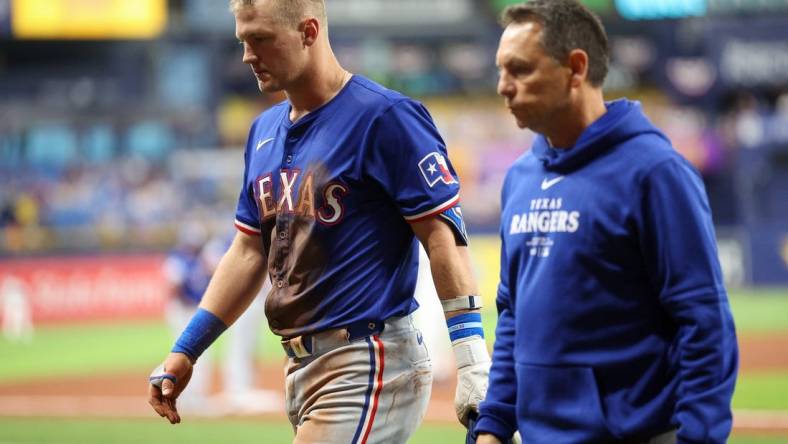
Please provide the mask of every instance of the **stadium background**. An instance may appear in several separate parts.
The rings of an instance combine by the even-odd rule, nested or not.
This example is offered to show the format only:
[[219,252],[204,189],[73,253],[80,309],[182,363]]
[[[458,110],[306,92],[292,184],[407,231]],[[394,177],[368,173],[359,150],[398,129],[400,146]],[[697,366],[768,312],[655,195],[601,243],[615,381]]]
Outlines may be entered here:
[[[36,326],[32,338],[0,338],[0,443],[247,442],[289,442],[290,430],[278,406],[254,418],[217,414],[169,429],[149,411],[144,398],[146,375],[172,341],[161,317],[165,296],[161,262],[186,221],[199,221],[216,234],[230,232],[242,166],[242,148],[252,118],[282,97],[259,95],[233,35],[233,23],[224,0],[0,0],[0,291],[11,280],[22,286]],[[788,442],[788,3],[784,0],[586,0],[603,18],[611,36],[612,64],[606,87],[608,99],[624,96],[642,100],[648,114],[703,175],[717,227],[720,253],[740,335],[743,365],[734,401],[734,443]],[[496,231],[500,185],[507,166],[526,149],[533,135],[518,130],[494,93],[496,77],[493,58],[499,32],[494,17],[508,0],[327,0],[333,46],[344,67],[423,100],[434,116],[463,182],[463,208],[471,233],[474,258],[486,298],[493,298],[498,265]],[[425,424],[412,442],[459,442],[463,431],[452,421],[451,386],[440,386]],[[260,384],[273,390],[281,388],[281,353],[274,338],[262,329]],[[495,321],[492,307],[487,317],[490,334]],[[7,309],[0,293],[0,313]]]

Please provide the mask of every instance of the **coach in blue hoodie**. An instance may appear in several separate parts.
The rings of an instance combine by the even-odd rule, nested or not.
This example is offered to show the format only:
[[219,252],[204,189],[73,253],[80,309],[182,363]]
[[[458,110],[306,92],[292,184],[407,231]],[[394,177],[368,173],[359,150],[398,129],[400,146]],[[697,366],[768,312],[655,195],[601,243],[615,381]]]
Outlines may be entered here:
[[573,0],[536,0],[504,11],[504,30],[496,58],[500,73],[498,90],[521,128],[528,128],[539,134],[531,150],[517,160],[507,174],[502,193],[500,285],[497,296],[499,316],[487,397],[481,405],[476,430],[479,444],[505,441],[518,428],[525,443],[725,443],[733,422],[730,407],[737,369],[737,348],[734,326],[720,270],[708,202],[698,173],[674,150],[665,135],[648,121],[638,103],[624,100],[605,103],[601,86],[607,73],[608,54],[606,33],[597,17]]

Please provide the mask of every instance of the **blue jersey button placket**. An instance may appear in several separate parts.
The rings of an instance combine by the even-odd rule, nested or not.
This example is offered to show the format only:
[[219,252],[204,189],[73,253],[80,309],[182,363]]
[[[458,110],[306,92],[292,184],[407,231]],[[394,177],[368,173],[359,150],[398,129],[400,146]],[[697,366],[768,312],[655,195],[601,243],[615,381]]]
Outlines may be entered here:
[[277,291],[278,290],[283,290],[287,284],[285,280],[286,273],[285,266],[286,258],[289,252],[289,238],[288,234],[289,228],[289,224],[287,220],[286,221],[287,215],[277,215],[276,231],[277,233],[275,241],[277,245],[274,262],[276,273],[273,275],[274,279],[273,283]]
[[[283,291],[289,285],[285,277],[287,273],[284,266],[287,257],[290,253],[290,238],[289,233],[291,220],[290,215],[284,214],[278,214],[277,231],[276,235],[278,246],[277,260],[280,264],[279,273],[274,284],[277,290]],[[285,140],[282,160],[280,170],[289,170],[293,168],[293,163],[295,159],[294,151],[300,138],[292,133],[299,131],[298,127],[288,129],[288,135]]]
[[295,126],[288,129],[284,145],[284,153],[282,165],[283,168],[291,168],[295,158],[295,154],[300,137],[303,133],[304,127],[302,126]]

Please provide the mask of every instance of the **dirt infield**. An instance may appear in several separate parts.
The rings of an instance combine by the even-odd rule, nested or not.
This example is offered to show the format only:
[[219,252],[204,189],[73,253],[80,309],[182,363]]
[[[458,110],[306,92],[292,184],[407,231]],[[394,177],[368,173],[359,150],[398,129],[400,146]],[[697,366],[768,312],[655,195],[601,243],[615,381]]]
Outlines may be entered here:
[[783,333],[779,334],[750,334],[739,338],[740,358],[740,372],[744,373],[754,371],[782,370],[788,372],[788,333]]
[[[38,380],[34,382],[0,384],[0,416],[150,417],[154,415],[145,398],[148,368],[117,374],[107,374]],[[740,363],[741,373],[750,373],[782,370],[788,372],[788,334],[750,335],[740,338],[741,359]],[[734,426],[737,433],[767,433],[788,434],[788,412],[736,411]],[[267,401],[251,415],[285,420],[281,396],[284,380],[280,365],[269,365],[260,369],[258,384],[269,396]],[[452,383],[435,383],[426,421],[455,421],[452,401],[454,388]],[[239,410],[228,404],[218,392],[210,399],[211,408],[199,413],[206,416],[249,415],[251,411]]]

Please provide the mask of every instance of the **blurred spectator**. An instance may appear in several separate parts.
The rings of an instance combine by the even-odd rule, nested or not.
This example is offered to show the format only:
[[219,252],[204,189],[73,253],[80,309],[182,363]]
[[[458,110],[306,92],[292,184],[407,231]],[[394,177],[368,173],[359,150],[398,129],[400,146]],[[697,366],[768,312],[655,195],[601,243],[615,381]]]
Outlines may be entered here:
[[[247,309],[225,333],[226,349],[221,363],[222,373],[222,384],[221,401],[226,407],[226,412],[236,414],[257,414],[270,411],[281,404],[283,396],[277,391],[264,390],[258,387],[256,377],[260,369],[257,363],[257,352],[260,340],[260,333],[266,322],[264,311],[266,298],[271,289],[270,279],[265,279],[262,287],[258,295]],[[232,239],[230,235],[214,236],[203,248],[201,255],[210,266],[212,271],[216,269],[221,258],[227,250]]]
[[[177,248],[166,258],[163,272],[170,285],[170,297],[165,309],[165,318],[176,338],[186,326],[195,312],[209,282],[212,270],[211,265],[201,253],[208,236],[206,228],[198,222],[189,221],[179,232]],[[182,409],[203,414],[209,405],[207,399],[210,393],[213,371],[212,352],[204,353],[195,367],[190,382],[190,390],[178,399]]]
[[733,113],[735,136],[735,142],[739,147],[752,149],[760,146],[764,138],[764,120],[765,110],[754,95],[742,91],[739,96],[734,108]]
[[0,305],[2,313],[2,328],[4,336],[10,343],[31,343],[33,335],[32,309],[23,282],[10,275],[5,275],[0,282]]
[[[266,412],[282,404],[280,393],[260,389],[257,385],[256,376],[259,369],[256,360],[261,328],[265,325],[264,308],[265,298],[271,289],[270,281],[266,279],[258,296],[244,313],[226,332],[226,346],[224,355],[220,362],[222,381],[219,397],[213,397],[213,384],[216,355],[212,352],[206,352],[200,357],[190,381],[190,389],[179,398],[179,405],[188,411],[204,415],[227,414],[257,414]],[[191,221],[179,233],[177,246],[165,261],[164,268],[165,277],[171,285],[172,294],[166,308],[166,319],[176,337],[188,323],[197,308],[213,272],[229,246],[230,238],[225,235],[209,237],[207,228],[202,223]]]

